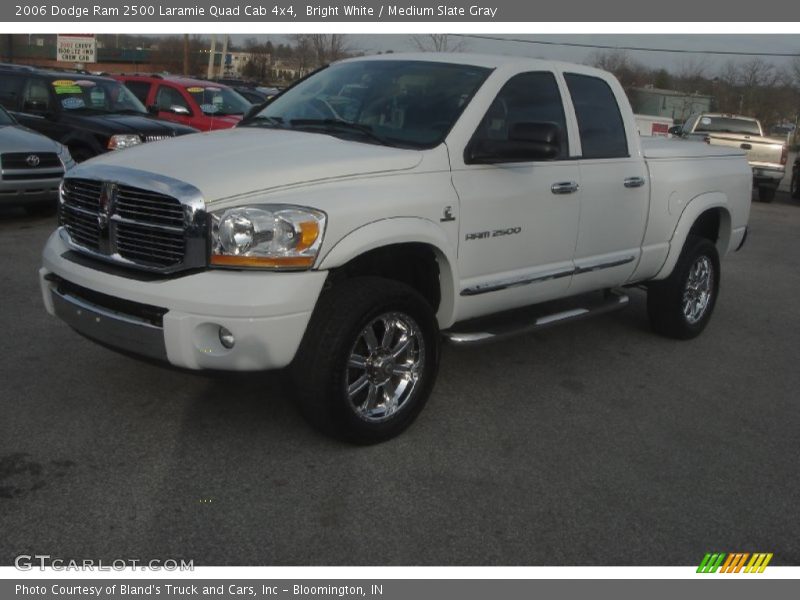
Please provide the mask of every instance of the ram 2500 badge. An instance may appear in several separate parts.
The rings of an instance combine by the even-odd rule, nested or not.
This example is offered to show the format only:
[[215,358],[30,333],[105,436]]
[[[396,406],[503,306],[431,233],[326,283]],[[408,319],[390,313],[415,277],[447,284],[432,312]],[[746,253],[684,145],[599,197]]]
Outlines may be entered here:
[[632,111],[620,85],[610,74],[583,66],[522,58],[426,54],[349,59],[324,68],[248,116],[237,129],[176,139],[91,160],[68,173],[61,190],[60,225],[46,244],[40,276],[46,309],[84,335],[110,347],[192,369],[261,370],[290,367],[302,412],[317,427],[358,442],[375,442],[397,435],[420,413],[434,386],[442,338],[456,344],[477,344],[626,306],[625,286],[646,286],[648,314],[655,332],[683,340],[698,335],[709,322],[720,290],[720,256],[743,245],[749,217],[752,174],[742,151],[681,140],[639,139]]

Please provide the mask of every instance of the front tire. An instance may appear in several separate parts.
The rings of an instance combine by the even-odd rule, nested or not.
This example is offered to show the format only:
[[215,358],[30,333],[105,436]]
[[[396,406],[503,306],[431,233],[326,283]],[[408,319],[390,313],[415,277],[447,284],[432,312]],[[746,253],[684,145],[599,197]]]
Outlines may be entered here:
[[694,235],[690,235],[670,276],[664,280],[651,283],[648,287],[647,304],[648,314],[652,328],[661,335],[677,339],[690,339],[700,334],[709,322],[715,306],[720,280],[720,262],[716,247],[710,240]]
[[301,411],[310,423],[327,434],[356,443],[367,444],[388,440],[405,430],[422,410],[432,390],[437,373],[439,353],[439,332],[433,309],[423,297],[409,286],[390,280],[374,277],[363,277],[341,282],[321,295],[291,369]]

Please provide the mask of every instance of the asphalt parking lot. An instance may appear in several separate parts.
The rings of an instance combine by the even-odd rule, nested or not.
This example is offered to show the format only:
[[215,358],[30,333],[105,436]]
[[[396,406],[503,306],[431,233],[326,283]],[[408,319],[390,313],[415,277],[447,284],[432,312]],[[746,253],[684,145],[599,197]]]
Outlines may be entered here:
[[0,211],[0,281],[2,285],[0,389],[0,564],[10,565],[18,554],[46,554],[65,559],[193,558],[196,565],[697,565],[707,551],[774,552],[773,564],[800,564],[800,416],[799,387],[800,204],[781,193],[773,205],[753,204],[750,236],[743,250],[724,261],[721,293],[713,320],[703,336],[687,343],[658,338],[648,330],[643,291],[635,291],[629,309],[480,349],[445,348],[438,384],[426,409],[413,427],[394,441],[373,447],[351,447],[318,435],[294,412],[289,386],[281,375],[213,375],[179,372],[134,361],[87,342],[43,311],[36,279],[40,249],[56,221],[50,218],[33,219],[13,210]]

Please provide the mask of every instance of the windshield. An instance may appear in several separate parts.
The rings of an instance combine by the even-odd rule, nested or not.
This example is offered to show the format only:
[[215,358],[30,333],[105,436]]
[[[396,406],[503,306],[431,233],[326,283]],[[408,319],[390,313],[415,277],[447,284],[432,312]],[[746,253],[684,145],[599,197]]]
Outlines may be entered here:
[[131,91],[119,82],[111,80],[65,79],[53,80],[52,85],[62,108],[69,111],[76,110],[91,110],[110,113],[123,112],[133,112],[147,114],[145,107],[134,95]]
[[251,105],[247,100],[235,91],[229,88],[217,87],[207,87],[193,86],[187,88],[187,92],[191,95],[204,114],[220,116],[223,115],[241,115],[250,109]]
[[694,132],[718,132],[731,133],[760,136],[761,132],[757,121],[750,119],[746,119],[730,117],[713,117],[703,116],[699,120],[695,128]]
[[13,125],[15,122],[2,106],[0,106],[0,126]]
[[353,136],[360,141],[415,148],[433,147],[441,143],[471,98],[490,73],[490,69],[472,66],[423,61],[371,60],[337,64],[320,71],[281,95],[259,112],[249,124],[296,128],[312,131],[317,130],[342,136]]

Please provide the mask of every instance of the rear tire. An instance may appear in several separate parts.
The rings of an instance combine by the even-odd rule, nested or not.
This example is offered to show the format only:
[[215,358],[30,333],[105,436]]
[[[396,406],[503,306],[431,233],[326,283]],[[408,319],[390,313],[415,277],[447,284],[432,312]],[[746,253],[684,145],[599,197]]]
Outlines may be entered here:
[[691,234],[687,239],[680,256],[670,276],[664,280],[652,282],[648,286],[647,304],[648,314],[652,328],[661,335],[677,339],[691,339],[700,334],[709,322],[715,306],[720,280],[720,263],[716,246],[707,239]]
[[409,286],[390,280],[374,277],[364,277],[344,281],[322,293],[290,370],[301,412],[312,425],[327,434],[359,444],[378,443],[395,437],[411,424],[425,405],[435,382],[439,356],[439,332],[433,309],[424,298]]
[[768,186],[760,186],[758,190],[759,201],[766,203],[771,203],[774,199],[776,194],[777,188],[772,187]]
[[795,170],[792,175],[790,186],[790,194],[793,199],[800,199],[800,176]]

